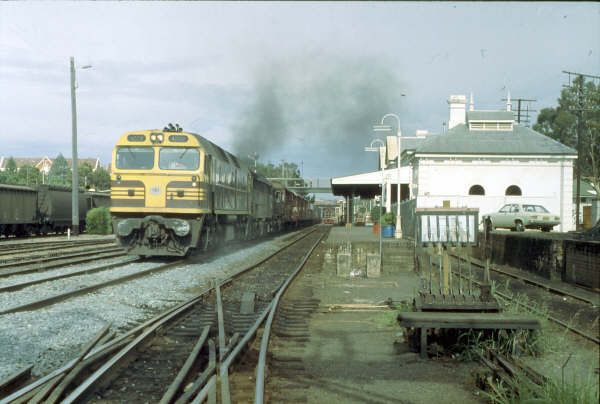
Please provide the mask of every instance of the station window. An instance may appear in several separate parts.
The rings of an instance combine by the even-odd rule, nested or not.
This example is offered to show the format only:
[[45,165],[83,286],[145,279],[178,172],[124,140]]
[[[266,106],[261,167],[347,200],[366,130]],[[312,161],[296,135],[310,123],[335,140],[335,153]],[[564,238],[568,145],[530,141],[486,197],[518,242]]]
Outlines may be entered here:
[[521,190],[518,186],[514,185],[511,185],[506,189],[505,194],[507,196],[520,196],[522,195],[522,191]]
[[469,195],[485,195],[485,191],[483,187],[479,185],[473,185],[469,190]]

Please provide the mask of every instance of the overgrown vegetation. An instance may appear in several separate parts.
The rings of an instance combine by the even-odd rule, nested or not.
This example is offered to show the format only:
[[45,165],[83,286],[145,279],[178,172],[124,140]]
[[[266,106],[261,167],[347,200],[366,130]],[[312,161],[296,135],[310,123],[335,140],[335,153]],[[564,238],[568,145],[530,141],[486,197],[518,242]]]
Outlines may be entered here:
[[[460,335],[455,349],[460,350],[460,359],[467,361],[476,360],[490,348],[505,355],[529,355],[538,357],[545,353],[552,354],[563,345],[560,341],[566,337],[567,330],[557,338],[544,331],[548,326],[546,315],[549,309],[523,295],[510,296],[513,300],[505,302],[504,313],[527,314],[538,318],[542,324],[542,330],[531,332],[524,330],[509,333],[505,330],[495,331],[485,331],[471,330]],[[600,397],[598,388],[597,377],[591,374],[586,378],[581,378],[574,375],[568,378],[564,377],[564,368],[563,364],[563,374],[560,380],[550,377],[546,383],[542,386],[526,381],[526,375],[514,377],[518,392],[501,381],[488,381],[491,391],[483,393],[495,404],[527,404],[531,403],[586,404],[597,403]],[[492,283],[492,291],[496,290],[498,285]],[[502,293],[507,293],[507,286]]]
[[109,208],[105,207],[101,207],[89,210],[86,217],[86,232],[90,234],[111,234],[112,232],[111,218]]
[[[590,375],[584,379],[579,379],[574,376],[568,380],[564,380],[558,381],[551,379],[544,385],[540,386],[533,383],[518,383],[518,393],[515,393],[513,389],[505,385],[501,382],[492,382],[490,387],[493,391],[484,393],[490,400],[493,404],[522,404],[545,403],[568,404],[595,404],[599,402],[599,394],[597,382],[594,375]],[[521,377],[517,377],[516,380],[521,380]]]

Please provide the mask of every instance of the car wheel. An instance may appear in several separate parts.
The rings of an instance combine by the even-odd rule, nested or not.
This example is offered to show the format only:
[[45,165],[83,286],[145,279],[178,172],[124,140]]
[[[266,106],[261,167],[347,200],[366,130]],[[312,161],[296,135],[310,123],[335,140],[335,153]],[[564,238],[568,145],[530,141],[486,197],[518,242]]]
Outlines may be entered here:
[[523,225],[521,221],[516,221],[515,224],[515,230],[518,232],[523,232],[525,230]]
[[550,232],[552,228],[550,227],[542,227],[541,230],[543,232]]

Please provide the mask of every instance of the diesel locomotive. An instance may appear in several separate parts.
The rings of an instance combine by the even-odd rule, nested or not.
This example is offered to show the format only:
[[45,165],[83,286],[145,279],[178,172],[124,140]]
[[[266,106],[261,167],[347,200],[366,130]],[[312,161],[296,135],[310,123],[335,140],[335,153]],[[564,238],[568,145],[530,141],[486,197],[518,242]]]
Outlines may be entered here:
[[308,201],[278,183],[274,183],[253,172],[235,156],[199,135],[186,132],[171,132],[156,130],[141,130],[122,134],[113,151],[111,181],[111,213],[114,231],[120,244],[131,254],[146,256],[184,256],[194,249],[205,250],[234,239],[248,239],[278,231],[284,227],[300,225],[312,220],[312,212]]

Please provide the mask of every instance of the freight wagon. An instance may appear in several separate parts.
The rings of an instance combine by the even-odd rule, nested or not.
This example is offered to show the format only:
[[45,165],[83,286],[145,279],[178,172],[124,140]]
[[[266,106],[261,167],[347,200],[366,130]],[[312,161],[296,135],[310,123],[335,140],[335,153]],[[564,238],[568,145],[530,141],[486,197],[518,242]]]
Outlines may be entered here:
[[[45,185],[41,185],[34,187],[0,184],[0,234],[7,237],[11,235],[20,236],[58,232],[63,232],[71,226],[72,218],[71,204],[72,198],[70,188]],[[108,206],[110,198],[108,194],[84,192],[80,191],[79,196],[79,207],[80,229],[84,228],[87,211],[95,207]]]

